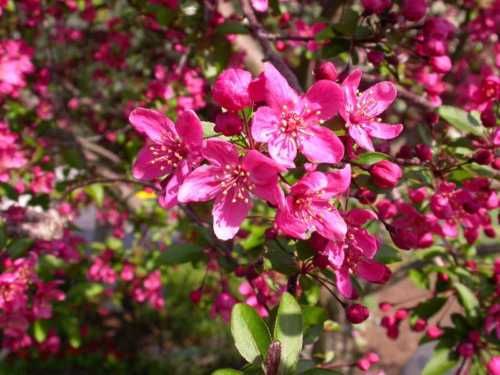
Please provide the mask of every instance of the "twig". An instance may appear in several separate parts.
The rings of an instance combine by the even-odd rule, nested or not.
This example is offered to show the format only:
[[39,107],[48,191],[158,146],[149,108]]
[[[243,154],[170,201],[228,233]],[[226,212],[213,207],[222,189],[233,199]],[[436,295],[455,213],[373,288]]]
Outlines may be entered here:
[[251,33],[260,44],[266,57],[286,79],[292,88],[301,93],[302,89],[297,78],[293,72],[284,61],[280,55],[275,51],[271,43],[266,37],[267,34],[257,18],[250,2],[250,0],[240,0],[241,5],[243,12],[249,23],[249,28]]

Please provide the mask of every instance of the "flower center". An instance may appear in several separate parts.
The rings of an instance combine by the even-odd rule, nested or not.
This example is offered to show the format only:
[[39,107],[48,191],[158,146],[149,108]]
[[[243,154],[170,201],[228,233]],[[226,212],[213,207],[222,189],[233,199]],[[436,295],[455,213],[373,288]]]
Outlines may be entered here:
[[242,165],[226,165],[224,169],[224,173],[218,178],[221,180],[220,185],[222,188],[222,194],[227,196],[231,190],[232,194],[232,203],[235,203],[239,200],[241,200],[248,204],[249,198],[249,194],[256,186],[250,181],[249,176],[249,172],[243,169]]
[[300,130],[304,127],[304,120],[302,116],[294,112],[283,111],[281,114],[281,119],[280,130],[284,133],[289,134],[295,137]]
[[169,146],[158,144],[153,144],[149,146],[150,151],[154,157],[150,162],[152,164],[160,164],[160,170],[166,169],[166,165],[170,166],[173,168],[177,168],[179,162],[186,159],[188,155],[188,152],[184,145],[179,141],[177,141]]

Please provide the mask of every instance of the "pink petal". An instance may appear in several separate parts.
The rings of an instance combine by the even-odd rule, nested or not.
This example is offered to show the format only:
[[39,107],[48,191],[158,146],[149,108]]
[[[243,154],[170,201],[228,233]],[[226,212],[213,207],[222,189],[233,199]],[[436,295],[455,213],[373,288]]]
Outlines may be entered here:
[[262,73],[250,83],[248,89],[251,100],[256,103],[265,101],[265,78],[263,73]]
[[367,124],[363,124],[363,126],[369,135],[376,138],[383,139],[392,139],[397,137],[403,130],[403,124],[388,124],[377,122],[372,122]]
[[279,173],[286,169],[284,168],[273,160],[259,152],[255,150],[250,150],[245,156],[242,161],[243,168],[250,174],[250,178],[252,182],[259,185],[263,185],[278,181],[276,180]]
[[285,234],[295,238],[302,239],[307,239],[308,226],[301,220],[300,220],[291,213],[288,206],[289,203],[287,202],[286,206],[279,209],[276,218],[276,224],[279,230]]
[[234,195],[234,191],[232,190],[226,195],[219,194],[216,199],[212,210],[213,220],[213,227],[216,237],[222,240],[228,240],[234,237],[239,230],[241,224],[248,214],[252,204],[250,200],[246,202],[242,199],[233,199]]
[[166,160],[162,159],[163,154],[159,154],[157,153],[161,146],[156,144],[147,144],[139,152],[132,168],[132,173],[135,179],[144,180],[150,180],[164,176],[172,172],[172,165],[167,163]]
[[196,113],[191,110],[188,110],[181,113],[178,118],[176,125],[176,130],[180,137],[186,145],[189,150],[198,150],[201,148],[203,140],[203,131],[201,123]]
[[359,228],[354,227],[351,230],[357,248],[361,250],[362,254],[371,260],[375,256],[378,250],[379,245],[377,239],[372,235],[364,228]]
[[286,134],[280,134],[278,137],[272,138],[268,145],[268,149],[269,153],[274,160],[285,167],[291,168],[295,167],[294,160],[297,154],[297,147],[294,139]]
[[265,63],[264,66],[265,88],[265,94],[266,102],[276,111],[280,113],[285,105],[289,109],[294,109],[299,100],[297,93],[290,87],[287,81],[271,63]]
[[315,171],[308,173],[292,187],[291,192],[296,195],[301,194],[305,194],[308,192],[318,192],[325,189],[328,185],[328,179],[325,173]]
[[147,135],[148,138],[154,142],[160,144],[164,144],[168,141],[176,138],[176,134],[174,125],[172,121],[158,111],[144,108],[136,108],[130,113],[129,118],[130,122],[136,130]]
[[351,183],[351,168],[349,164],[346,164],[344,168],[339,170],[334,171],[326,174],[328,179],[328,185],[325,191],[333,196],[342,193],[346,192],[349,188]]
[[252,102],[249,95],[248,90],[249,85],[252,79],[251,73],[245,70],[230,68],[223,71],[217,78],[213,86],[212,95],[215,102],[221,106],[231,111],[238,111],[246,107],[250,106]]
[[268,9],[269,3],[268,5],[268,0],[251,0],[252,5],[254,9],[258,12],[266,12]]
[[391,275],[391,271],[386,265],[367,259],[363,259],[358,262],[355,273],[365,280],[372,283],[385,283],[389,279]]
[[357,298],[358,294],[354,288],[351,281],[349,273],[346,267],[335,271],[337,288],[343,297],[350,299],[353,299]]
[[177,197],[178,201],[183,203],[190,202],[194,202],[207,201],[215,198],[215,196],[220,192],[220,182],[217,178],[223,171],[218,167],[207,165],[203,165],[194,170],[186,177],[179,190]]
[[336,163],[343,159],[344,151],[344,147],[342,143],[332,130],[319,126],[310,126],[308,130],[308,135],[301,135],[300,140],[300,148],[302,153],[306,156],[308,160],[314,163]]
[[313,113],[320,112],[313,117],[319,120],[328,120],[337,114],[340,108],[344,106],[344,95],[341,87],[337,83],[327,80],[320,80],[311,86],[304,97],[305,105],[307,105],[307,110],[311,110]]
[[395,85],[389,81],[384,81],[376,84],[364,91],[358,99],[358,107],[363,109],[363,114],[368,118],[375,118],[387,109],[395,99],[397,95],[397,91]]
[[259,107],[255,113],[252,120],[252,136],[256,142],[261,142],[266,143],[279,134],[279,119],[276,115],[276,112],[272,108],[268,107]]
[[355,208],[350,210],[346,216],[346,219],[348,223],[354,226],[361,226],[367,223],[368,221],[373,220],[377,218],[376,214],[371,211],[365,209]]
[[173,207],[178,203],[177,199],[177,195],[180,187],[186,176],[189,172],[189,166],[187,162],[183,161],[180,166],[179,166],[165,185],[162,190],[162,194],[159,198],[159,204],[164,208],[168,209]]
[[334,268],[339,269],[340,269],[344,262],[345,256],[345,254],[343,248],[343,243],[339,244],[333,241],[328,241],[328,242],[325,249],[327,252],[328,259],[330,263]]
[[361,127],[357,125],[351,125],[348,129],[349,134],[352,139],[361,147],[365,149],[370,151],[374,151],[373,143],[372,142],[366,131]]
[[283,192],[277,183],[266,185],[256,185],[253,193],[258,197],[265,200],[275,206],[278,207],[283,204],[285,198]]
[[223,167],[227,165],[236,165],[239,161],[239,155],[237,150],[235,146],[227,141],[219,140],[208,140],[202,152],[203,157],[207,159],[210,162],[218,166]]
[[343,241],[347,232],[347,225],[338,211],[330,207],[327,209],[321,206],[321,209],[315,209],[315,213],[317,217],[314,218],[313,221],[315,228],[320,235],[328,239],[336,241]]
[[344,99],[345,109],[341,109],[341,115],[347,122],[349,115],[347,114],[353,112],[356,106],[357,100],[357,91],[361,80],[362,72],[360,69],[356,69],[350,73],[348,77],[346,77],[342,84],[342,88],[344,93]]

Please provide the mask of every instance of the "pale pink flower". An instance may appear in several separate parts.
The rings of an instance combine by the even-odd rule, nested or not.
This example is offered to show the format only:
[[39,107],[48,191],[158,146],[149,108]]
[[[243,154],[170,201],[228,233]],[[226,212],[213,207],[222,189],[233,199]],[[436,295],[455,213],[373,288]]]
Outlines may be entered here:
[[213,225],[215,234],[219,239],[226,240],[233,238],[237,233],[242,222],[252,207],[252,195],[264,199],[272,204],[277,205],[281,199],[282,193],[278,184],[278,174],[284,169],[271,159],[254,150],[250,150],[245,156],[240,157],[235,146],[225,141],[217,140],[209,140],[202,152],[204,158],[208,160],[210,164],[199,167],[187,176],[179,190],[178,197],[179,202],[195,202],[215,200],[212,212],[214,221]]
[[291,187],[290,193],[279,209],[276,218],[276,224],[279,230],[284,233],[295,238],[306,239],[312,232],[316,231],[322,236],[331,240],[337,240],[342,241],[347,231],[346,225],[343,219],[331,202],[332,198],[346,191],[350,185],[351,177],[351,169],[348,164],[344,169],[329,173],[315,172],[311,172],[307,174],[300,180]]
[[175,126],[171,120],[158,111],[142,108],[137,108],[129,115],[129,120],[138,132],[145,133],[148,138],[148,142],[139,153],[133,167],[133,174],[136,179],[149,180],[164,178],[164,185],[160,203],[164,208],[169,208],[177,204],[177,192],[186,175],[201,162],[200,152],[203,144],[203,132],[201,122],[195,113],[190,110],[181,113]]
[[264,94],[267,105],[258,108],[254,115],[252,125],[252,136],[258,142],[267,143],[269,152],[272,158],[284,166],[293,167],[298,150],[304,154],[308,160],[314,163],[337,163],[343,158],[344,148],[342,143],[332,130],[319,125],[335,116],[343,104],[343,95],[340,86],[332,81],[326,80],[317,81],[302,98],[289,86],[286,80],[271,63],[266,63],[264,73]]
[[344,80],[342,86],[344,93],[345,103],[344,107],[339,110],[340,114],[345,121],[350,137],[361,147],[370,151],[374,150],[371,138],[392,139],[396,137],[402,132],[403,128],[402,124],[390,124],[382,123],[378,117],[383,112],[390,106],[397,96],[397,92],[394,84],[388,81],[380,82],[372,86],[361,94],[357,93],[362,74],[361,70],[356,69]]

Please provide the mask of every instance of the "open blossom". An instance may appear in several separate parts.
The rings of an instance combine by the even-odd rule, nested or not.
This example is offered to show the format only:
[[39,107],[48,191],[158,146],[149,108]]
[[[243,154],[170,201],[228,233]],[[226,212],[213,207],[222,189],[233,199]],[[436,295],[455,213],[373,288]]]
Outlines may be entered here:
[[265,12],[268,10],[269,2],[268,0],[252,0],[251,3],[254,9],[259,12]]
[[340,110],[340,114],[345,121],[350,137],[361,147],[372,152],[374,148],[371,138],[378,138],[386,140],[396,138],[402,131],[404,127],[400,124],[390,124],[382,123],[378,116],[388,108],[398,95],[394,84],[388,81],[380,82],[372,86],[359,95],[357,92],[362,74],[361,70],[355,69],[343,82],[342,87],[344,92],[345,104]]
[[336,163],[342,159],[344,152],[344,146],[333,131],[320,125],[325,121],[336,115],[343,102],[343,96],[341,88],[335,82],[324,80],[317,81],[302,98],[289,86],[285,78],[270,64],[266,62],[264,73],[264,92],[267,105],[258,108],[254,115],[252,125],[252,136],[258,142],[267,143],[269,152],[272,158],[284,166],[293,167],[298,149],[310,161],[314,163]]
[[322,236],[331,240],[343,240],[347,230],[346,224],[340,214],[331,203],[331,199],[339,194],[344,192],[348,189],[351,179],[351,169],[348,164],[344,169],[332,173],[313,172],[309,173],[291,187],[290,193],[287,197],[283,205],[279,208],[276,219],[276,226],[284,233],[295,238],[304,239],[308,237],[312,232],[316,231]]
[[321,254],[327,258],[329,264],[335,271],[338,291],[346,298],[357,298],[357,293],[352,284],[350,274],[352,273],[371,283],[384,283],[389,279],[391,272],[387,266],[373,260],[379,248],[379,244],[376,238],[372,235],[362,226],[369,221],[376,219],[376,215],[370,211],[362,209],[353,209],[345,215],[345,220],[348,225],[348,230],[344,241],[327,241],[326,239],[314,238],[313,245]]
[[201,162],[200,152],[203,144],[203,132],[200,120],[194,112],[189,110],[181,113],[175,126],[172,121],[157,111],[143,108],[137,108],[130,114],[129,119],[133,126],[140,132],[145,133],[148,138],[148,142],[139,153],[133,167],[133,174],[135,178],[142,180],[151,180],[165,177],[160,204],[168,209],[177,203],[177,192],[186,175]]
[[26,75],[34,71],[34,67],[31,60],[33,55],[33,51],[24,41],[18,40],[5,40],[0,42],[0,94],[17,96],[18,90],[26,86]]
[[202,152],[203,157],[208,160],[210,164],[199,167],[189,174],[179,190],[178,197],[179,202],[195,202],[215,200],[212,212],[214,223],[214,232],[219,239],[226,240],[233,238],[237,233],[242,222],[252,207],[252,195],[262,198],[272,204],[277,205],[281,199],[282,193],[278,184],[278,174],[284,169],[271,159],[254,150],[250,150],[245,156],[240,157],[235,146],[225,141],[217,140],[209,140]]

